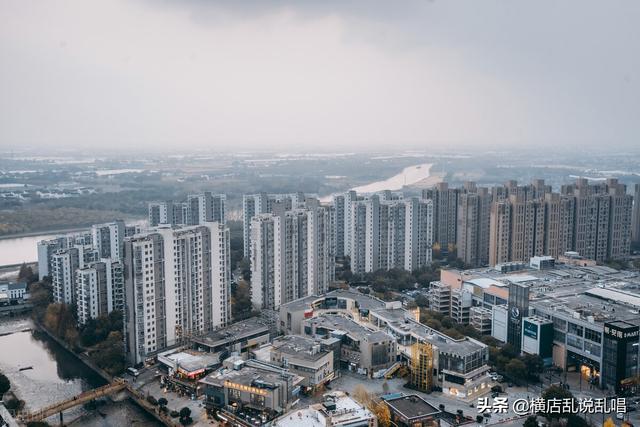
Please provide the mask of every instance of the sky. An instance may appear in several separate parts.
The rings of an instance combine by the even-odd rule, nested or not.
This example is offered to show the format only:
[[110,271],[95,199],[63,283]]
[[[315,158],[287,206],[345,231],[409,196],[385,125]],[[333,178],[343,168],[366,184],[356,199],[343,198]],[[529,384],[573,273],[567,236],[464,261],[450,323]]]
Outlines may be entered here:
[[304,150],[439,149],[506,147],[559,147],[624,149],[640,145],[640,1],[550,0],[523,1],[457,0],[356,1],[350,0],[300,1],[132,0],[0,0],[0,148],[51,148],[177,150],[183,149],[238,150],[265,149]]

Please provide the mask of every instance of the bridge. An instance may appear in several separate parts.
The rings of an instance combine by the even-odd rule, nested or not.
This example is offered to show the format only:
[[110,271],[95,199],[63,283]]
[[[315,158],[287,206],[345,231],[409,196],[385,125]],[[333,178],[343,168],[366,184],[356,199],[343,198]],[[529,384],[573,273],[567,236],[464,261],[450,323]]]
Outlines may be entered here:
[[59,413],[62,425],[62,415],[63,411],[99,398],[119,392],[127,388],[127,384],[123,379],[118,379],[111,383],[101,387],[87,391],[68,399],[51,405],[31,413],[22,413],[18,415],[18,419],[23,423],[34,421],[41,421],[49,417]]

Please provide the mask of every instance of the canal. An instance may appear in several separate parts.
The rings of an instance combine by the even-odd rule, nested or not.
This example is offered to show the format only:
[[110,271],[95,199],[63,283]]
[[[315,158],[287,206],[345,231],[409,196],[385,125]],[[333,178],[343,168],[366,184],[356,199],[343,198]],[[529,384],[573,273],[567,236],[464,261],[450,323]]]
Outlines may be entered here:
[[[11,390],[21,399],[25,401],[25,409],[31,412],[104,384],[104,380],[70,354],[63,348],[37,329],[29,318],[0,318],[0,371],[11,380]],[[134,422],[138,426],[153,426],[160,425],[153,418],[130,401],[112,402],[107,399],[95,409],[89,410],[80,406],[64,412],[65,423],[80,425],[97,426],[130,425]],[[57,416],[48,420],[52,425],[58,422]]]

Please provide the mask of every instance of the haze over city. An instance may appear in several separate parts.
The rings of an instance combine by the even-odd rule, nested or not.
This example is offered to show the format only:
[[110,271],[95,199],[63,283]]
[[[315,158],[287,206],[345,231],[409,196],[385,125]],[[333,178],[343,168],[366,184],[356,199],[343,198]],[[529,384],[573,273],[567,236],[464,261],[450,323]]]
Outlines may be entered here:
[[267,1],[60,1],[3,1],[0,5],[0,148],[12,149],[28,147],[140,149],[297,149],[360,150],[399,147],[410,149],[556,146],[636,148],[638,129],[640,47],[638,2],[563,1],[510,2],[492,1],[408,1],[404,3],[344,1],[313,2]]
[[639,1],[357,0],[0,0],[0,427],[90,426],[299,427],[640,427],[640,24]]

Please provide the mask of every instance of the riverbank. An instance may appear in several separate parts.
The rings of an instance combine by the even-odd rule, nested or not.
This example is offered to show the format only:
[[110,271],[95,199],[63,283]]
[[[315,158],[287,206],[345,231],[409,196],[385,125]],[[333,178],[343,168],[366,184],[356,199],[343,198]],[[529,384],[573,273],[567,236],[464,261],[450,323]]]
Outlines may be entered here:
[[73,233],[88,230],[91,226],[87,226],[83,227],[64,228],[58,229],[45,229],[19,233],[3,235],[0,235],[0,240],[12,239],[17,238],[30,237],[44,235],[51,235]]
[[[55,403],[72,398],[84,392],[105,384],[107,381],[90,368],[76,355],[43,330],[39,330],[37,326],[28,316],[0,319],[0,348],[8,348],[13,351],[0,352],[0,369],[11,381],[13,391],[19,399],[25,400],[26,411],[35,411]],[[147,427],[163,425],[128,397],[120,402],[114,402],[110,399],[104,399],[93,411],[80,406],[64,411],[65,422],[75,425],[92,425],[101,426],[128,425],[130,419],[136,419],[136,425]]]
[[[76,353],[62,340],[53,334],[42,325],[34,321],[34,324],[38,327],[39,331],[45,334],[63,348],[72,356],[82,363],[86,367],[90,369],[96,374],[100,376],[107,383],[112,383],[116,378],[95,364],[88,356],[83,353]],[[154,425],[164,425],[172,427],[176,425],[167,415],[162,415],[157,411],[157,407],[148,402],[140,391],[127,385],[127,394],[132,403],[152,417],[156,419],[159,423]]]

